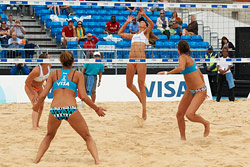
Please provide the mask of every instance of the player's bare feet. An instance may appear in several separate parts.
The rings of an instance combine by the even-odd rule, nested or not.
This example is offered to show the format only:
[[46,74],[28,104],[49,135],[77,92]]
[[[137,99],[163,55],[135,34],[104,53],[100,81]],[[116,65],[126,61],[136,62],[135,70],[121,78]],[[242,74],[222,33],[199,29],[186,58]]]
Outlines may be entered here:
[[204,124],[205,128],[204,133],[204,137],[207,137],[209,135],[210,131],[210,122],[207,121],[205,125]]

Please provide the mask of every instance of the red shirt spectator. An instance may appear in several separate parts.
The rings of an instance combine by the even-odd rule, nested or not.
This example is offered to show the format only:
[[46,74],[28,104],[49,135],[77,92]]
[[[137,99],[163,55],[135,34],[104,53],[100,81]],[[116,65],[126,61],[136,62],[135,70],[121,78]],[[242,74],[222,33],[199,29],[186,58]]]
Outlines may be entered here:
[[[84,48],[96,48],[96,44],[99,40],[97,37],[89,33],[87,36],[87,41],[84,42]],[[94,50],[89,50],[90,53],[94,53],[96,51]]]
[[111,19],[111,21],[108,21],[105,26],[105,33],[112,34],[117,34],[120,28],[120,25],[118,21],[117,23],[115,16],[112,16]]
[[65,26],[64,28],[63,26],[62,32],[64,32],[66,37],[74,37],[74,33],[73,28],[69,29],[69,26]]

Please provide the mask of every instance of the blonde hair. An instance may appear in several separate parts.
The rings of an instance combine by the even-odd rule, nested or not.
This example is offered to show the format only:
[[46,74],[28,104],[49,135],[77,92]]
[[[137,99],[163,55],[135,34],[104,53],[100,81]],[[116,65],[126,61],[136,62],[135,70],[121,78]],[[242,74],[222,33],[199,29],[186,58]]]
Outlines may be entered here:
[[65,51],[61,53],[60,57],[60,61],[62,65],[67,67],[72,65],[74,61],[74,55],[71,53],[73,52]]

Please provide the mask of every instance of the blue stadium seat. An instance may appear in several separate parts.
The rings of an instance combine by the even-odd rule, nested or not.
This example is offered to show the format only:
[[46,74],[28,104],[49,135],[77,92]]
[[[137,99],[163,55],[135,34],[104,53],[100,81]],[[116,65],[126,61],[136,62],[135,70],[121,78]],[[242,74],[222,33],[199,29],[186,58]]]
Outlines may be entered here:
[[112,15],[117,16],[115,15],[120,15],[122,13],[118,10],[111,10],[109,14]]
[[169,38],[165,35],[158,35],[159,38],[161,38],[157,40],[162,40],[167,41],[168,39]]
[[[130,11],[126,10],[127,11],[122,11],[121,14],[125,16],[126,16],[126,18],[130,15]],[[133,15],[133,14],[132,13],[132,15]]]
[[103,16],[97,15],[95,15],[92,17],[93,21],[97,22],[101,22],[104,21],[105,18]]
[[93,28],[92,32],[99,35],[100,33],[101,35],[104,31],[104,28]]
[[5,14],[1,14],[1,21],[6,21],[7,23],[8,20],[6,15]]
[[185,23],[182,24],[182,29],[187,28],[188,25]]
[[152,32],[156,35],[162,35],[161,31],[158,29],[153,29]]
[[101,11],[102,7],[103,6],[92,6],[92,9],[100,9]]
[[182,35],[181,38],[181,40],[187,40],[185,41],[189,42],[191,41],[191,37],[188,35]]
[[98,14],[101,15],[105,15],[110,14],[110,11],[108,10],[104,10],[106,9],[97,11]]
[[97,27],[97,26],[96,22],[88,22],[88,23],[86,27],[90,28]]
[[202,42],[203,40],[201,36],[202,35],[192,35],[192,41],[197,42]]
[[153,12],[154,16],[160,17],[160,11],[155,11]]
[[188,42],[190,46],[191,49],[196,49],[197,47],[197,42]]
[[[116,48],[119,49],[129,49],[130,47],[130,41],[120,41],[118,42],[117,43]],[[117,58],[120,59],[124,58],[124,59],[128,58],[129,52],[130,51],[117,51]]]
[[178,35],[170,35],[170,41],[177,42],[180,40],[180,36]]
[[172,13],[174,12],[170,11],[166,11],[165,14],[166,17],[171,18],[172,17]]
[[99,41],[104,41],[104,39],[102,38],[107,37],[107,34],[100,34],[98,35]]

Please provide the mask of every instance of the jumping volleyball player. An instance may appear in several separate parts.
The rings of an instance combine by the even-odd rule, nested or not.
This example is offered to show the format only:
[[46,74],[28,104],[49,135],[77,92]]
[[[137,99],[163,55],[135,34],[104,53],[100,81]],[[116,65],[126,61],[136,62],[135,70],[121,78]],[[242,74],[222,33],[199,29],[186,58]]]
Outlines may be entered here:
[[[43,85],[44,82],[48,77],[50,73],[51,64],[46,63],[42,63],[34,68],[30,74],[28,76],[25,82],[25,91],[30,100],[33,106],[37,101],[38,96],[42,93],[43,89],[42,85]],[[39,126],[39,123],[43,109],[43,102],[42,104],[38,110],[38,112],[33,111],[32,114],[32,126],[35,131]],[[48,54],[44,53],[39,56],[39,59],[49,59],[50,57]]]
[[[154,24],[150,18],[146,15],[143,9],[144,8],[140,8],[140,14],[146,19],[149,24],[148,26],[147,26],[145,21],[140,21],[139,26],[139,32],[136,34],[124,33],[124,31],[128,24],[132,22],[135,18],[131,16],[127,20],[121,28],[118,33],[121,37],[128,39],[131,39],[131,47],[129,55],[130,60],[131,59],[145,59],[145,49],[149,42],[154,42],[154,41],[159,38],[152,33],[152,29],[154,28]],[[144,84],[145,82],[147,67],[146,63],[128,63],[127,66],[126,73],[126,77],[127,87],[137,96],[140,101],[142,105],[142,117],[145,121],[147,119],[146,110],[146,92]],[[139,92],[133,83],[133,80],[136,70],[138,75],[138,78]]]
[[184,76],[185,82],[187,86],[187,89],[184,94],[181,100],[178,108],[177,117],[179,129],[181,137],[182,140],[186,140],[185,129],[185,122],[184,117],[186,114],[186,116],[190,121],[194,122],[198,122],[203,124],[205,128],[204,133],[204,137],[207,137],[209,135],[210,127],[210,123],[201,117],[200,115],[196,114],[196,112],[207,96],[207,89],[205,85],[204,79],[202,74],[198,68],[195,62],[190,56],[190,49],[189,45],[186,41],[182,40],[178,42],[178,52],[180,56],[179,59],[179,66],[172,70],[168,72],[164,71],[157,73],[160,74],[164,74],[168,75],[171,74],[182,73]]

